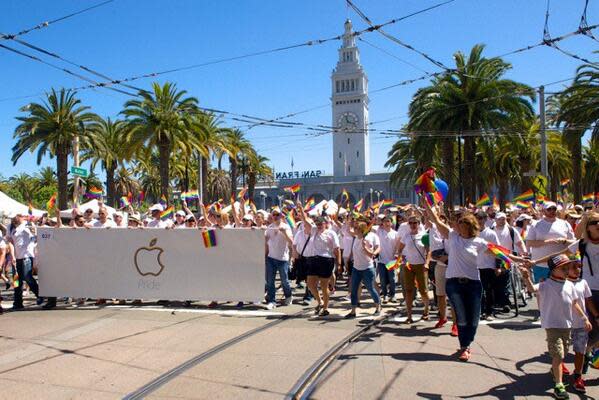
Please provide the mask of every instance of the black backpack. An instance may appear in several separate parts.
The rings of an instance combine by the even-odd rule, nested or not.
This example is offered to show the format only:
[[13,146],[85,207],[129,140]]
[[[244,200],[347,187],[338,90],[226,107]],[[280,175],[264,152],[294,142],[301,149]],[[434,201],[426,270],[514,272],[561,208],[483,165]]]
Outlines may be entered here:
[[[591,276],[594,276],[593,268],[591,262],[591,260],[586,250],[587,243],[582,239],[580,239],[579,242],[578,247],[578,251],[581,257],[581,263],[583,263],[584,259],[585,255],[586,256]],[[581,272],[581,278],[582,276],[582,270]]]

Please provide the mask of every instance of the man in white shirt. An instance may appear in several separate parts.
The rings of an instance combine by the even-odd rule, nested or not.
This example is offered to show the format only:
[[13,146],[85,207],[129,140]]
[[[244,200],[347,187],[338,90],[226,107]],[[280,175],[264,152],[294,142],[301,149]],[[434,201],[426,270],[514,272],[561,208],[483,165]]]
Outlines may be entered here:
[[149,208],[149,212],[151,213],[152,220],[147,223],[147,228],[156,228],[163,229],[168,227],[168,224],[160,218],[160,214],[164,211],[163,206],[160,204],[154,204]]
[[[501,271],[496,265],[495,257],[492,253],[485,251],[480,251],[477,257],[477,263],[480,273],[480,278],[483,290],[483,297],[481,303],[481,318],[487,320],[492,320],[493,316],[493,307],[496,303],[495,292],[496,281]],[[485,225],[488,220],[488,215],[485,211],[480,211],[475,214],[478,222],[480,231],[479,238],[486,240],[488,243],[499,244],[499,240],[495,231]]]
[[[526,243],[529,248],[533,259],[539,259],[549,255],[564,251],[568,245],[575,237],[574,233],[571,226],[567,221],[557,218],[557,205],[553,202],[546,202],[544,205],[543,218],[531,227],[527,236]],[[536,282],[549,277],[549,270],[546,262],[533,266],[533,277]]]
[[115,228],[116,226],[115,222],[109,219],[108,218],[108,212],[106,208],[102,206],[101,206],[98,211],[98,219],[90,225],[94,228]]
[[274,222],[267,227],[265,234],[266,277],[267,295],[267,308],[271,309],[275,308],[275,297],[276,293],[275,286],[275,281],[277,270],[279,273],[280,279],[283,287],[285,298],[283,305],[291,305],[292,293],[288,278],[289,264],[289,248],[293,243],[291,228],[287,224],[283,223],[281,213],[279,209],[273,209],[271,215]]
[[38,296],[38,285],[33,276],[33,262],[36,234],[36,229],[34,225],[29,225],[25,220],[23,215],[19,214],[14,219],[12,229],[9,233],[9,239],[14,247],[16,263],[16,268],[18,276],[17,283],[14,288],[14,297],[12,310],[15,311],[24,309],[22,298],[23,281],[27,283],[38,299],[36,303],[41,304],[43,299]]
[[388,215],[383,217],[382,222],[382,226],[378,229],[376,233],[379,239],[381,251],[380,250],[377,266],[381,288],[382,303],[386,303],[387,301],[396,302],[396,275],[395,270],[390,271],[386,269],[386,264],[393,260],[397,257],[396,251],[397,247],[398,235],[397,231],[392,229],[392,221],[391,216]]

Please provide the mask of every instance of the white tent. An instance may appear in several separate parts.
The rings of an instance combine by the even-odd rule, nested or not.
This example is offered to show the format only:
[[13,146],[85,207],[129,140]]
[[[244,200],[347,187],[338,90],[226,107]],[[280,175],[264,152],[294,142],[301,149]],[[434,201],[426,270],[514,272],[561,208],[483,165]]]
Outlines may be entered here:
[[[4,193],[0,191],[0,217],[11,218],[19,214],[28,215],[28,206],[20,203],[10,197]],[[40,217],[46,212],[42,210],[33,209],[33,216]]]
[[[81,213],[88,209],[92,209],[95,217],[96,217],[99,210],[99,203],[97,199],[92,200],[82,204],[77,207]],[[65,210],[60,211],[61,218],[70,218],[72,215],[73,208]],[[117,210],[109,206],[105,205],[104,206],[107,210],[111,219],[112,216]]]

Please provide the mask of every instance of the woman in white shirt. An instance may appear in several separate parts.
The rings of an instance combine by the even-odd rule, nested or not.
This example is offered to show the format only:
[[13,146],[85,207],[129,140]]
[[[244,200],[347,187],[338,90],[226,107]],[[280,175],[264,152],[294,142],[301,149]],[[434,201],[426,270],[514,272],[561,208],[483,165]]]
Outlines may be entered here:
[[380,244],[378,236],[374,233],[370,231],[369,226],[365,221],[357,223],[353,233],[356,237],[352,248],[353,258],[353,266],[351,276],[351,301],[352,311],[344,318],[355,318],[360,286],[362,282],[369,292],[376,306],[374,315],[379,315],[381,307],[380,297],[374,286],[375,275],[374,258],[380,251]]

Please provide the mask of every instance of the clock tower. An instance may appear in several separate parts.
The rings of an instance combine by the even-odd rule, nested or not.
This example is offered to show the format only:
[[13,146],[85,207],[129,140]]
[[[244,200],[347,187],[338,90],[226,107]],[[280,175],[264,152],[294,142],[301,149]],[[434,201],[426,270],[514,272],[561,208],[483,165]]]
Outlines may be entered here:
[[359,51],[356,45],[351,21],[347,20],[344,25],[345,29],[342,46],[338,49],[339,59],[331,77],[332,85],[332,124],[334,128],[333,137],[333,150],[334,176],[350,176],[369,175],[368,102],[368,81],[359,59]]

